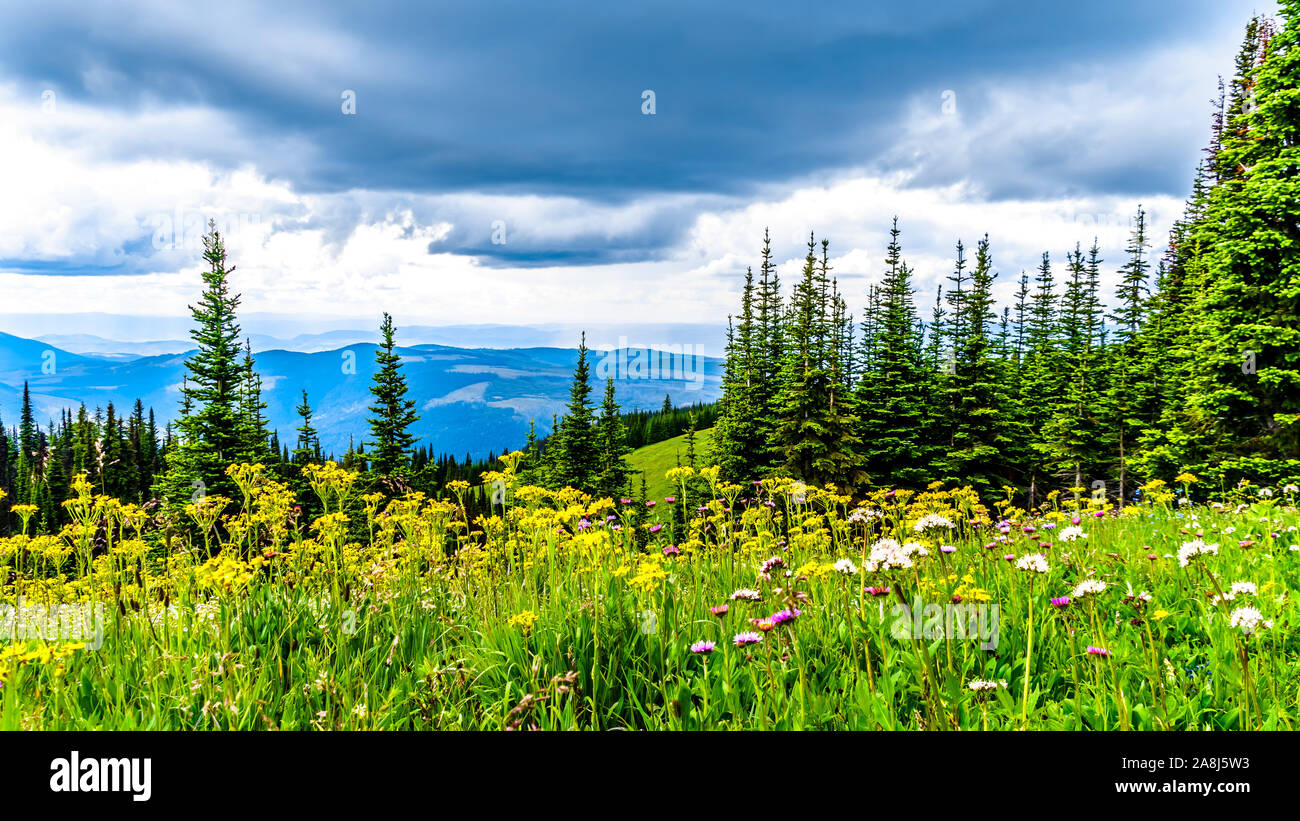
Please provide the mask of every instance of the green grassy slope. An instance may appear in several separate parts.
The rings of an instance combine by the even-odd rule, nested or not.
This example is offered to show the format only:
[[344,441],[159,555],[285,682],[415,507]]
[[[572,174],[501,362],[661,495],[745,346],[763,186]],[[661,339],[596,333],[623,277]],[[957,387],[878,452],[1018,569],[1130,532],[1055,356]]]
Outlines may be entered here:
[[[666,496],[675,494],[677,490],[665,477],[667,471],[677,466],[679,455],[683,465],[686,460],[686,436],[682,435],[634,450],[626,459],[633,470],[632,481],[634,490],[640,487],[640,473],[645,473],[648,490],[648,498],[660,501]],[[712,432],[711,428],[696,432],[696,468],[708,465],[706,455],[711,442]]]

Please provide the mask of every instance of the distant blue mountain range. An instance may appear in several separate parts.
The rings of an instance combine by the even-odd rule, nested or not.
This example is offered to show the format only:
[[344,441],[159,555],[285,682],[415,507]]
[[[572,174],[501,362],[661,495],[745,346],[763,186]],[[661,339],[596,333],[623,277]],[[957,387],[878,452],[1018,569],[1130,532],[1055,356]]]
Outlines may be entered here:
[[[535,420],[539,437],[549,433],[553,414],[563,414],[577,357],[577,349],[551,348],[473,349],[431,344],[397,348],[421,418],[414,428],[420,445],[431,446],[434,452],[480,457],[524,444],[530,419]],[[160,427],[177,415],[187,353],[141,354],[157,343],[124,343],[111,353],[73,353],[45,342],[0,333],[0,417],[7,428],[17,423],[24,380],[29,385],[38,420],[44,425],[62,410],[84,404],[92,411],[111,402],[125,415],[137,397],[154,410]],[[358,444],[368,435],[367,417],[376,345],[357,343],[326,351],[263,350],[254,354],[272,429],[292,448],[299,422],[295,408],[306,388],[324,450],[342,456],[353,437]],[[713,401],[720,395],[721,359],[697,354],[691,345],[680,348],[591,350],[593,399],[598,404],[606,375],[615,378],[617,399],[624,410],[659,408],[668,393],[676,405]]]

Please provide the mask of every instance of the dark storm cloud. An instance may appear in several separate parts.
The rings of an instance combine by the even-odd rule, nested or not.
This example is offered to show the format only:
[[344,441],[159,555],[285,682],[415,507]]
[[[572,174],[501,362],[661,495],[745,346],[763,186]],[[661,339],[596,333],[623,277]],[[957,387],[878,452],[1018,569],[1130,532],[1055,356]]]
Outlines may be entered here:
[[[608,205],[666,193],[711,195],[740,203],[759,186],[849,167],[889,169],[904,162],[895,156],[908,101],[958,90],[966,118],[982,116],[982,88],[1011,80],[1030,83],[1084,66],[1127,60],[1159,46],[1189,41],[1223,25],[1239,28],[1249,13],[1206,0],[1101,0],[1089,3],[1023,3],[965,0],[919,4],[843,2],[800,6],[775,2],[625,4],[560,2],[327,4],[286,2],[259,9],[236,3],[179,12],[173,5],[82,8],[53,1],[6,12],[0,30],[0,79],[17,80],[26,91],[57,88],[62,100],[128,112],[190,105],[228,114],[230,133],[186,134],[136,133],[95,141],[92,134],[79,135],[107,158],[195,158],[225,169],[250,164],[301,192],[374,191],[443,195],[458,192],[560,195]],[[959,158],[934,151],[920,166],[912,184],[974,183],[990,198],[1129,191],[1181,193],[1188,177],[1187,158],[1165,145],[1148,145],[1124,158],[1095,156],[1085,149],[1096,136],[1085,121],[1066,123],[1059,134],[984,140]],[[646,235],[637,239],[581,229],[565,245],[548,245],[545,238],[496,247],[460,224],[442,248],[503,264],[575,264],[653,258],[674,243],[692,220],[656,214]],[[340,112],[343,90],[356,92],[356,116]],[[656,114],[641,114],[644,89],[655,91]],[[1108,128],[1142,132],[1143,121],[1108,122]]]

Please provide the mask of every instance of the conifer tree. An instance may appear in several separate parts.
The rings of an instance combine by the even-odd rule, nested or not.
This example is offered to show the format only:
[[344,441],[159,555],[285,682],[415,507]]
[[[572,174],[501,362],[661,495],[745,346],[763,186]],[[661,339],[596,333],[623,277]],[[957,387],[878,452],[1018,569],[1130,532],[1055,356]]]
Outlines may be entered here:
[[596,495],[615,498],[625,487],[631,471],[624,456],[631,451],[626,442],[626,434],[619,407],[615,398],[615,388],[613,379],[608,377],[602,404],[600,417],[597,421],[599,473],[596,483]]
[[322,463],[322,456],[319,436],[312,423],[313,412],[309,404],[307,391],[303,388],[301,396],[302,401],[295,409],[301,420],[301,424],[296,428],[298,434],[295,447],[292,452],[292,459],[293,463],[300,466],[312,463]]
[[1197,309],[1200,316],[1195,356],[1200,368],[1192,373],[1188,434],[1203,431],[1202,465],[1230,484],[1245,476],[1256,482],[1274,480],[1300,471],[1300,310],[1300,142],[1300,1],[1280,0],[1284,26],[1274,35],[1267,26],[1255,23],[1240,54],[1216,163],[1217,182],[1208,194],[1204,216],[1195,229],[1204,246],[1204,284]]
[[570,396],[565,415],[560,420],[557,435],[553,480],[555,484],[589,492],[593,491],[600,472],[599,454],[594,411],[591,401],[590,369],[584,331],[581,338],[578,357],[570,390]]
[[932,450],[928,443],[926,399],[932,392],[930,374],[922,361],[910,269],[902,259],[896,218],[890,232],[891,239],[885,260],[886,275],[877,292],[878,307],[872,321],[870,352],[870,371],[864,374],[858,393],[867,473],[877,486],[894,485],[922,486],[932,480],[929,465]]
[[205,287],[197,305],[190,308],[196,326],[190,332],[197,349],[186,363],[186,380],[182,389],[183,413],[178,421],[179,441],[169,460],[169,472],[165,482],[165,496],[172,505],[186,504],[198,492],[236,497],[236,488],[225,472],[227,467],[247,455],[246,427],[241,417],[241,388],[246,384],[239,343],[240,329],[235,318],[240,298],[230,290],[229,277],[236,267],[227,267],[225,244],[214,223],[210,221],[209,232],[203,237],[204,259],[209,268],[202,274]]
[[408,387],[401,366],[401,357],[395,351],[395,332],[391,316],[385,311],[381,328],[382,341],[376,351],[376,369],[369,392],[375,397],[375,404],[369,407],[372,415],[369,419],[371,433],[369,454],[371,471],[379,475],[402,475],[410,465],[411,451],[417,438],[409,430],[419,417],[414,400],[407,399]]
[[1003,372],[994,355],[988,327],[995,317],[992,288],[995,275],[986,235],[977,245],[976,262],[969,289],[959,302],[959,316],[954,317],[954,327],[961,328],[950,392],[952,439],[945,461],[949,478],[974,485],[983,492],[997,487],[999,477],[1005,475],[1003,449],[1008,440],[1003,422],[1006,397],[1002,380]]

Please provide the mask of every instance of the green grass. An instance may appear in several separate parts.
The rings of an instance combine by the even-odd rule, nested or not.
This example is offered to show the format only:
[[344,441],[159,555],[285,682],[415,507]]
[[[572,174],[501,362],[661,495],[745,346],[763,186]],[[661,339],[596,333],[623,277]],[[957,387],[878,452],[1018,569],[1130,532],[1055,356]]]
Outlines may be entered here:
[[[342,515],[357,476],[332,465],[311,470],[328,512],[309,526],[293,527],[293,494],[252,466],[236,470],[248,494],[243,503],[206,501],[191,512],[211,520],[223,508],[226,535],[206,542],[179,536],[165,557],[150,556],[132,524],[138,514],[80,487],[69,510],[82,526],[56,535],[0,537],[0,605],[31,607],[18,640],[0,642],[0,730],[177,729],[1019,729],[1292,730],[1300,723],[1300,544],[1296,493],[1240,491],[1219,507],[1174,506],[1175,494],[1154,489],[1147,504],[1125,507],[1057,496],[1031,512],[1001,501],[985,507],[969,489],[875,492],[859,503],[777,477],[751,489],[721,483],[647,510],[569,492],[518,488],[515,506],[468,532],[459,500],[366,499],[366,536],[350,537]],[[83,602],[102,605],[100,643],[39,638],[41,608]],[[640,524],[644,545],[627,537]],[[511,463],[502,480],[516,486]]]
[[[678,465],[679,456],[683,465],[686,460],[686,436],[682,435],[637,449],[628,456],[628,462],[633,471],[632,479],[634,490],[639,487],[639,475],[645,473],[649,498],[661,501],[666,496],[675,494],[678,488],[664,477],[666,472]],[[705,455],[712,439],[712,428],[707,428],[696,432],[696,445],[697,465],[706,465]]]

